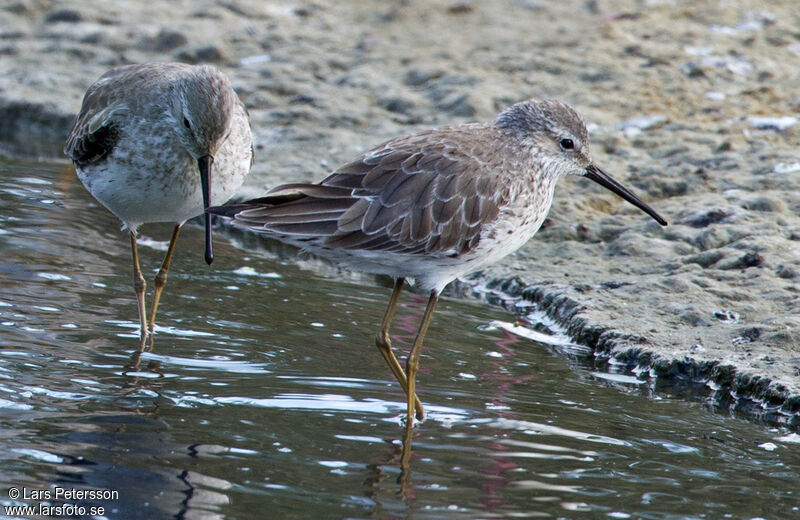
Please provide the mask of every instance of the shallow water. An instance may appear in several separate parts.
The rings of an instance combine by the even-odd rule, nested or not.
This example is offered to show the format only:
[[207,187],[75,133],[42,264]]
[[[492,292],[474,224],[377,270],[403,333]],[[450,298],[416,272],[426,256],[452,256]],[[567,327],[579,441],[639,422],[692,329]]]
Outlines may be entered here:
[[[404,397],[372,343],[391,289],[368,280],[340,282],[332,271],[305,259],[298,263],[279,246],[266,255],[237,249],[218,233],[213,268],[202,262],[202,229],[187,225],[182,235],[159,312],[155,352],[145,354],[138,369],[131,364],[139,344],[127,238],[114,218],[91,200],[66,165],[0,164],[0,439],[0,506],[75,503],[97,518],[675,518],[790,518],[800,516],[800,436],[789,430],[717,413],[700,403],[672,398],[649,383],[593,365],[592,358],[556,354],[553,349],[489,324],[516,320],[511,314],[470,301],[442,299],[426,341],[417,388],[429,417],[415,429],[410,473],[399,477]],[[414,334],[425,298],[406,293],[393,329],[395,346],[404,354]],[[160,263],[171,230],[168,225],[144,227],[140,255],[149,281]],[[36,491],[55,493],[54,487],[117,491],[109,500],[44,500]],[[26,494],[17,500],[9,496],[11,486]]]

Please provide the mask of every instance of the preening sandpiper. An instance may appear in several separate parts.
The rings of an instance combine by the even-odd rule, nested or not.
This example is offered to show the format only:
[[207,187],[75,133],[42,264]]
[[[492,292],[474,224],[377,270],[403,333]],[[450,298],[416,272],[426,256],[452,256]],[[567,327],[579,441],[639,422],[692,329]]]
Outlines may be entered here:
[[[418,420],[424,418],[424,410],[414,391],[421,346],[441,290],[454,279],[494,263],[521,247],[538,231],[550,208],[557,180],[567,175],[585,176],[629,201],[664,226],[668,223],[649,206],[592,162],[588,146],[588,132],[582,119],[570,106],[554,100],[530,100],[508,107],[491,122],[465,124],[426,131],[393,139],[372,149],[315,184],[296,183],[278,186],[263,197],[246,202],[211,208],[209,212],[233,218],[235,223],[258,233],[263,233],[356,270],[393,276],[396,283],[375,342],[407,396],[407,424],[411,425],[415,408]],[[409,277],[430,296],[403,371],[392,350],[389,331],[403,283]]]
[[[145,305],[145,283],[139,264],[136,237],[137,229],[142,223],[171,222],[176,225],[165,257],[156,279],[148,331],[153,332],[157,307],[163,289],[180,228],[190,218],[202,214],[208,206],[224,204],[241,185],[253,162],[252,138],[246,109],[224,74],[212,66],[171,63],[149,63],[117,67],[103,74],[86,92],[81,109],[66,140],[64,152],[74,162],[78,177],[95,198],[120,219],[130,235],[134,268],[134,286],[137,298],[142,345],[147,334],[148,326]],[[213,259],[210,221],[205,214],[206,237],[205,260],[210,264]]]

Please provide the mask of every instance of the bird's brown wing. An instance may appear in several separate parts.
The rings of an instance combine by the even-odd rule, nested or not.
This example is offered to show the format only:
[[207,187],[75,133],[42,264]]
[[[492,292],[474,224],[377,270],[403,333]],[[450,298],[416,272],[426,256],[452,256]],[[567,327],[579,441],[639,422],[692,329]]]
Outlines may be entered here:
[[211,209],[213,213],[234,217],[237,222],[253,229],[292,236],[302,241],[303,237],[322,237],[326,247],[362,250],[378,250],[409,254],[425,254],[459,255],[474,248],[480,239],[481,228],[496,218],[506,193],[489,162],[482,160],[482,142],[460,142],[480,139],[479,132],[450,132],[432,131],[392,140],[339,168],[318,184],[290,184],[277,187],[264,197],[243,203]]

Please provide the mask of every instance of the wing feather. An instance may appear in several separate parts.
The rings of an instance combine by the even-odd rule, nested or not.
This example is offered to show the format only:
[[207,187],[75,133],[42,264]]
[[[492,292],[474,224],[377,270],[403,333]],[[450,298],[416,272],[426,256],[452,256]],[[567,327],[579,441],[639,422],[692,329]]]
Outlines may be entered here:
[[83,133],[73,137],[65,148],[65,152],[72,161],[80,167],[100,162],[108,156],[120,140],[120,132],[118,126],[110,122],[89,133]]
[[421,254],[458,255],[475,248],[479,242],[482,228],[495,219],[507,194],[491,160],[492,151],[484,134],[488,127],[477,124],[462,126],[460,131],[430,131],[389,141],[334,171],[318,184],[290,184],[277,187],[265,196],[248,202],[213,208],[209,212],[235,217],[237,221],[258,230],[324,240],[325,247],[355,250],[388,251],[410,255]]

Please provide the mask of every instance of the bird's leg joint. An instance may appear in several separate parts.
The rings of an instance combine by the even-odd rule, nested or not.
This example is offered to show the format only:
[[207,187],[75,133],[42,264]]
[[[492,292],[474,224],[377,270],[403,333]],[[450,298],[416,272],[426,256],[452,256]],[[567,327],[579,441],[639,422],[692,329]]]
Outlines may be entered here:
[[162,268],[158,272],[154,280],[156,289],[162,288],[166,284],[168,271]]
[[141,273],[141,272],[134,272],[133,281],[134,288],[137,293],[144,293],[146,289],[147,284]]

